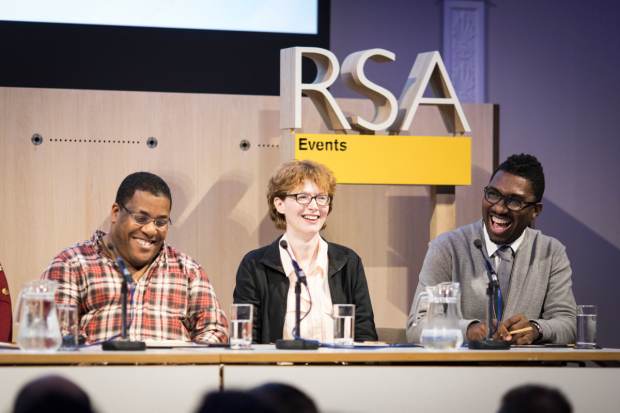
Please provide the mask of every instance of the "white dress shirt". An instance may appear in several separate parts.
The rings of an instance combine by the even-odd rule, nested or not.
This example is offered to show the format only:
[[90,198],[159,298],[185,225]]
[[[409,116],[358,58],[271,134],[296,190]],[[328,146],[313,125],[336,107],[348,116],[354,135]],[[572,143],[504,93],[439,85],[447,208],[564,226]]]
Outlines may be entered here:
[[[310,312],[300,325],[301,335],[296,334],[303,338],[326,342],[333,342],[333,311],[329,285],[327,278],[328,268],[327,243],[320,237],[317,259],[306,268],[301,268],[306,276],[312,300],[312,307]],[[290,282],[287,298],[287,308],[285,317],[283,339],[293,339],[292,331],[295,326],[295,285],[297,278],[290,257],[281,247],[280,256],[284,271]],[[302,285],[300,305],[300,312],[302,319],[310,307],[310,297],[306,288]],[[289,243],[288,251],[294,257],[293,252]],[[286,233],[281,239],[286,241]]]
[[494,258],[494,268],[497,269],[499,264],[500,258],[496,253],[498,249],[505,245],[510,246],[512,249],[515,256],[517,250],[523,241],[525,234],[525,230],[518,239],[509,244],[499,244],[501,245],[496,244],[491,241],[489,236],[485,225],[483,223],[485,239],[488,256]]

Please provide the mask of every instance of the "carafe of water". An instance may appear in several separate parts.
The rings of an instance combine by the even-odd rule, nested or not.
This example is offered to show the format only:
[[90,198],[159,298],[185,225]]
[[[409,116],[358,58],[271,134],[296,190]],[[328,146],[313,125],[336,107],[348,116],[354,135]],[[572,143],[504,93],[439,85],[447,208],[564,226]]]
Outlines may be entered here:
[[421,343],[426,349],[433,350],[454,350],[459,348],[463,342],[463,336],[458,324],[457,307],[457,294],[460,287],[459,283],[446,282],[433,286],[426,286],[426,292],[421,293],[416,299],[414,306],[416,316],[414,326],[417,325],[417,321],[420,302],[423,297],[427,298],[428,302],[428,309],[426,315],[426,321],[421,334]]
[[20,326],[16,342],[22,351],[31,352],[44,352],[49,353],[54,352],[60,347],[62,340],[57,317],[54,299],[57,283],[51,280],[36,280],[24,284],[16,305],[16,317],[15,324]]

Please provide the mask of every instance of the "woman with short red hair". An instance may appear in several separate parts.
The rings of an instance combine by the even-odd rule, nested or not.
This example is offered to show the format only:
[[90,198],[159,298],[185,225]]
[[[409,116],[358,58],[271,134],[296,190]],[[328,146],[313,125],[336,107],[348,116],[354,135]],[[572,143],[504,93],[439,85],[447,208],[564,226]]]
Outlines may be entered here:
[[289,252],[307,277],[308,291],[302,288],[301,301],[301,311],[302,317],[311,309],[300,325],[301,334],[295,333],[300,337],[325,342],[333,342],[333,304],[355,304],[355,341],[376,341],[377,337],[365,273],[360,257],[349,248],[325,241],[318,233],[325,228],[325,222],[334,205],[333,200],[337,185],[333,173],[325,166],[313,161],[306,160],[287,162],[279,166],[269,181],[267,197],[270,217],[278,229],[285,230],[285,234],[270,245],[250,252],[243,259],[238,269],[233,297],[235,303],[254,304],[253,343],[260,344],[274,343],[279,339],[293,339],[292,331],[295,325],[295,299],[294,286],[297,278],[289,254],[279,245],[282,240],[287,241]]

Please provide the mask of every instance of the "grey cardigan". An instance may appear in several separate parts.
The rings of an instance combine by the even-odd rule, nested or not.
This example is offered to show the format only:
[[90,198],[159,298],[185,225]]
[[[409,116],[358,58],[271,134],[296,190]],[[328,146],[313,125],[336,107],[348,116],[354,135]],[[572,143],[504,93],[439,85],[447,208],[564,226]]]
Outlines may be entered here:
[[[564,246],[556,239],[543,235],[540,231],[526,228],[524,240],[516,252],[510,284],[510,292],[502,319],[505,320],[516,314],[523,313],[527,319],[537,321],[544,331],[541,342],[562,343],[574,343],[576,331],[576,305],[572,290],[571,270]],[[460,288],[457,304],[459,326],[463,333],[464,342],[467,342],[466,331],[471,322],[486,320],[486,290],[488,278],[483,258],[473,243],[476,238],[482,240],[484,254],[489,258],[486,249],[482,219],[480,221],[441,235],[431,242],[423,264],[416,293],[416,297],[428,287],[443,282],[460,282]],[[420,313],[419,323],[413,328],[414,314],[410,314],[407,321],[407,340],[412,343],[419,343],[422,330],[425,324],[425,308]]]

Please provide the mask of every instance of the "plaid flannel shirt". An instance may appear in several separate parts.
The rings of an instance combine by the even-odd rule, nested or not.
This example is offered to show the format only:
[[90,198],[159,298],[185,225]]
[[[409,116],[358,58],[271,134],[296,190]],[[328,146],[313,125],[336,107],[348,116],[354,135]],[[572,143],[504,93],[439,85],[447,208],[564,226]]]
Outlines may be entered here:
[[[226,316],[220,307],[214,291],[203,268],[188,256],[164,243],[163,247],[140,280],[133,283],[135,289],[133,310],[128,309],[129,319],[133,313],[133,320],[127,332],[132,340],[170,340],[226,342],[228,329]],[[55,280],[59,285],[56,295],[56,304],[77,304],[80,323],[80,333],[85,335],[90,343],[109,339],[121,332],[121,286],[123,278],[117,263],[104,251],[102,240],[105,232],[96,231],[91,239],[74,245],[61,252],[51,263],[41,278]]]

